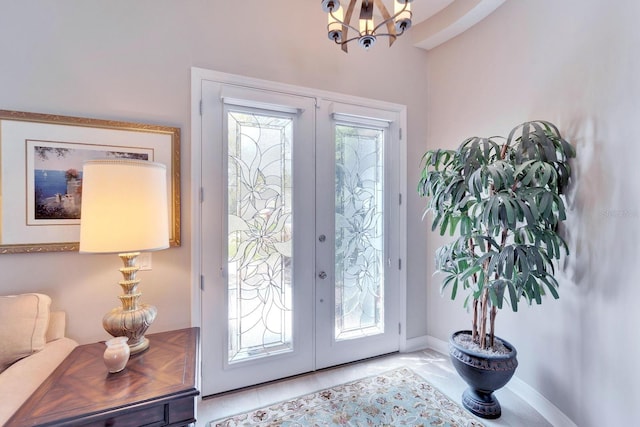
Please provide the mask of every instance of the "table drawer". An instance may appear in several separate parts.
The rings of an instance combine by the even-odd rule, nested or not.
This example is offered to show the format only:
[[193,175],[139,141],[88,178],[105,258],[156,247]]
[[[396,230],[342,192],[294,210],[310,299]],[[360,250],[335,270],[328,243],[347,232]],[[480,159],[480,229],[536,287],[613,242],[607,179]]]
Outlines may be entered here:
[[88,427],[143,427],[177,426],[186,425],[195,421],[194,414],[195,407],[193,397],[190,397],[168,402],[136,408],[125,409],[119,414],[102,418],[101,420],[88,423],[82,425]]
[[169,403],[169,425],[181,425],[188,424],[195,421],[195,397],[188,397],[186,398],[178,399]]
[[88,427],[130,427],[153,426],[164,426],[168,425],[168,404],[156,404],[158,405],[135,409],[125,410],[121,413],[107,417],[82,425]]

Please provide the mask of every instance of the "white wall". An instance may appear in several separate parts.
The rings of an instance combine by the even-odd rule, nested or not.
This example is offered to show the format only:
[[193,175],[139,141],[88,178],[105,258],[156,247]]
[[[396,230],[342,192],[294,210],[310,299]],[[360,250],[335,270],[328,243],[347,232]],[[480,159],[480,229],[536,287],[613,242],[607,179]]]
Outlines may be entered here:
[[[152,123],[180,127],[182,131],[182,246],[153,254],[153,271],[141,272],[143,300],[158,307],[159,315],[149,332],[188,326],[190,319],[190,156],[190,68],[194,66],[399,103],[408,105],[409,136],[409,226],[412,231],[409,237],[409,319],[407,330],[409,338],[426,334],[426,309],[425,265],[422,261],[425,250],[425,227],[420,221],[421,202],[415,194],[418,159],[425,148],[426,52],[411,46],[408,39],[401,39],[390,49],[381,43],[365,53],[355,45],[347,56],[326,38],[326,16],[316,1],[288,1],[286,11],[282,5],[262,0],[235,1],[219,0],[20,0],[0,0],[0,109]],[[68,311],[69,335],[83,342],[107,338],[100,321],[104,313],[118,304],[119,259],[112,255],[80,255],[76,253],[0,255],[0,294],[31,291],[47,292],[54,298],[54,308]]]
[[[546,300],[542,306],[523,307],[520,313],[500,312],[497,321],[498,334],[518,347],[520,365],[516,374],[555,404],[579,426],[636,425],[640,416],[637,359],[640,346],[637,330],[640,321],[638,275],[634,267],[639,264],[640,212],[638,121],[640,112],[640,33],[637,29],[640,5],[637,0],[606,2],[599,0],[529,1],[511,0],[471,30],[428,53],[428,147],[455,147],[467,136],[506,135],[512,127],[526,120],[545,119],[556,123],[567,138],[577,146],[577,158],[574,163],[575,183],[569,198],[570,213],[565,232],[572,252],[560,271],[560,300]],[[460,303],[438,297],[438,279],[429,280],[428,334],[444,340],[453,329],[468,328],[469,320]],[[433,269],[433,252],[442,240],[434,237],[429,243],[426,257],[429,272]]]

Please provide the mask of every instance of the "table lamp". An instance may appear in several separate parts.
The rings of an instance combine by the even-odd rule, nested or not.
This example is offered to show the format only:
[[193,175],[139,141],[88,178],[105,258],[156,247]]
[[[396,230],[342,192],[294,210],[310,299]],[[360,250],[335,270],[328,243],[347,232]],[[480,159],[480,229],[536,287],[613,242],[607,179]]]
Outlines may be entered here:
[[113,336],[127,336],[131,354],[140,353],[149,347],[149,340],[143,336],[157,315],[157,310],[154,306],[138,303],[141,294],[138,290],[139,279],[135,278],[139,268],[136,264],[136,258],[142,252],[161,250],[169,247],[169,236],[166,167],[162,164],[140,160],[122,159],[104,159],[85,162],[83,169],[80,236],[80,253],[117,253],[125,265],[120,270],[124,278],[119,283],[125,293],[119,296],[122,306],[113,309],[103,317],[103,328]]

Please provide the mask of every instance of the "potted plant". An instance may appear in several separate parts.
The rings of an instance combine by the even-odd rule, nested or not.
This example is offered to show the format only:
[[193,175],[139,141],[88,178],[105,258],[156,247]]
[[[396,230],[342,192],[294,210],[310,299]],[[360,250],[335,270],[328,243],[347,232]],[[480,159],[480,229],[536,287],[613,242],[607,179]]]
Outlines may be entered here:
[[466,139],[457,150],[429,150],[425,154],[417,193],[429,198],[425,213],[433,213],[432,229],[456,237],[435,252],[436,270],[444,275],[440,291],[450,290],[451,300],[465,293],[464,305],[472,314],[471,330],[455,332],[450,339],[450,356],[455,367],[470,387],[463,393],[463,405],[473,413],[484,418],[499,418],[502,409],[492,393],[507,383],[517,367],[515,347],[495,336],[495,322],[497,311],[507,305],[516,312],[520,301],[541,303],[546,294],[558,299],[558,283],[554,276],[554,263],[564,254],[569,255],[568,247],[559,232],[559,224],[566,219],[563,195],[571,179],[570,158],[575,157],[575,150],[561,135],[557,127],[547,121],[530,121],[515,127],[506,138],[495,137],[485,138],[474,137]]

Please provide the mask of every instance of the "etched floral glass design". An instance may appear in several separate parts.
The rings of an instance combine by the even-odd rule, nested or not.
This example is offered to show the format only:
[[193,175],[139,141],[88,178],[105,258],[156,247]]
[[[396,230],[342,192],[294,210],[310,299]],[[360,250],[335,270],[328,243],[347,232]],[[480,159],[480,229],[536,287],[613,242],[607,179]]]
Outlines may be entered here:
[[291,142],[293,122],[292,118],[234,111],[229,111],[227,115],[228,125],[228,198],[227,202],[228,248],[228,306],[229,338],[228,359],[230,363],[291,351],[293,346],[292,337],[292,176]]
[[335,340],[343,340],[383,333],[384,329],[384,244],[383,235],[384,223],[383,200],[383,151],[384,131],[380,129],[373,129],[343,125],[336,125],[336,179],[335,190],[336,194],[335,211]]

